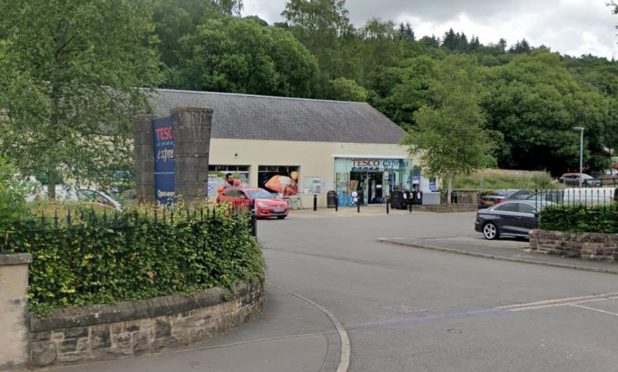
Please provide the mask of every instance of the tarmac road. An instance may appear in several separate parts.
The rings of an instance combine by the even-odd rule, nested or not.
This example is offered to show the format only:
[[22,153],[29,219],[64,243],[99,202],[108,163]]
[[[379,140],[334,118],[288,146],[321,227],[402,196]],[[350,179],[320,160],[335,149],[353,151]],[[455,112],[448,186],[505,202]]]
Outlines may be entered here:
[[[169,350],[160,354],[80,366],[56,368],[52,371],[320,371],[466,371],[618,371],[618,275],[489,259],[377,242],[379,238],[504,250],[519,249],[527,244],[519,241],[485,242],[473,230],[474,213],[443,214],[395,211],[388,215],[377,209],[367,209],[359,215],[348,211],[335,215],[333,211],[294,211],[287,220],[259,221],[258,231],[269,267],[267,288],[268,302],[264,312],[253,322],[229,333],[223,337],[179,350]],[[347,354],[346,336],[350,347]]]

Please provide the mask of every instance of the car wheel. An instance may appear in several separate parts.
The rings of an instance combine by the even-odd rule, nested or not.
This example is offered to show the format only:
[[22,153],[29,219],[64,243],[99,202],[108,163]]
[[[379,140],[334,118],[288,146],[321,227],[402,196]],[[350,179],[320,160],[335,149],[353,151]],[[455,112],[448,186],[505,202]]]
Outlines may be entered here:
[[499,231],[497,227],[494,223],[490,222],[487,222],[483,227],[483,235],[485,239],[489,240],[493,240],[499,238]]

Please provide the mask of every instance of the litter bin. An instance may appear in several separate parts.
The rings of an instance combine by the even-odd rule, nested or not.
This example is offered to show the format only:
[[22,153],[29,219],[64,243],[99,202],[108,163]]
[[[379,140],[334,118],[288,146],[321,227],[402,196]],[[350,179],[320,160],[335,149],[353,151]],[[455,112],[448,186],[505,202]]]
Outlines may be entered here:
[[390,204],[391,208],[396,209],[403,209],[407,208],[407,203],[403,191],[393,191],[390,195]]
[[337,193],[334,191],[332,190],[327,192],[327,208],[335,208],[337,201]]

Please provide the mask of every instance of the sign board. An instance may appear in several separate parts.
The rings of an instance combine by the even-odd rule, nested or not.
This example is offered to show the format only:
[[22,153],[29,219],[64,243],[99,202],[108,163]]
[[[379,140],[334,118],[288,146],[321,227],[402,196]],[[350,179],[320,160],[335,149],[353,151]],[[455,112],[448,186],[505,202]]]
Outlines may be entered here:
[[175,177],[176,165],[174,157],[174,143],[171,117],[167,117],[152,120],[154,152],[154,167],[156,199],[160,204],[168,204],[174,201],[175,193]]
[[304,180],[303,187],[303,193],[307,195],[316,194],[320,194],[322,191],[322,179],[319,177],[304,177],[303,180]]

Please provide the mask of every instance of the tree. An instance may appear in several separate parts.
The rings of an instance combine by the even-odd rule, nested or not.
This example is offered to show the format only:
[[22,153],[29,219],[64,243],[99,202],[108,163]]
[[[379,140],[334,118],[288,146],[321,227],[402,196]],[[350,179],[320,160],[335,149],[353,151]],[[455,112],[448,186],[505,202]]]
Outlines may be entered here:
[[239,19],[232,17],[208,20],[195,31],[182,39],[180,51],[181,60],[175,80],[175,85],[180,88],[189,89],[284,96],[309,97],[313,95],[315,90],[318,68],[315,58],[290,32],[280,28],[264,26],[251,19]]
[[[356,76],[354,69],[358,66],[353,47],[355,42],[354,28],[350,23],[344,0],[288,0],[282,13],[295,37],[315,55],[320,67],[320,87],[327,87],[329,81],[339,77],[351,78]],[[343,50],[345,45],[350,43],[352,47]],[[321,92],[321,96],[325,96],[325,92]]]
[[54,198],[54,185],[64,177],[83,182],[95,182],[102,185],[111,179],[117,165],[126,164],[132,156],[131,143],[131,121],[134,114],[145,111],[146,100],[140,88],[153,86],[158,82],[159,68],[153,45],[152,2],[148,0],[89,0],[77,1],[59,0],[43,2],[34,0],[17,0],[0,3],[0,33],[6,42],[0,46],[5,57],[0,62],[0,111],[5,111],[4,135],[1,140],[0,153],[13,161],[25,176],[34,175],[45,178],[50,190],[49,195]]
[[410,155],[419,157],[421,167],[430,175],[439,177],[447,182],[447,201],[450,202],[453,178],[458,175],[466,175],[489,164],[491,160],[492,142],[487,133],[483,128],[485,119],[479,104],[477,81],[477,72],[473,62],[468,57],[450,56],[438,67],[438,80],[434,82],[432,89],[434,104],[424,106],[414,114],[416,126],[409,131],[403,142],[409,149]]
[[243,6],[242,1],[238,0],[155,0],[154,17],[155,31],[159,39],[158,49],[167,74],[166,82],[170,85],[174,70],[178,64],[179,42],[181,38],[193,32],[197,27],[205,22],[209,19],[214,19],[234,15],[239,16]]
[[330,86],[328,94],[330,99],[346,101],[352,101],[363,102],[367,100],[368,93],[367,90],[360,86],[354,81],[349,79],[343,78],[338,78],[330,82]]
[[498,163],[502,168],[548,170],[555,175],[578,168],[579,149],[578,134],[571,129],[575,126],[582,126],[586,128],[585,137],[585,157],[587,166],[594,170],[604,170],[608,161],[603,147],[613,147],[615,124],[611,118],[611,100],[589,84],[579,84],[570,72],[563,67],[560,56],[546,51],[538,51],[530,54],[516,56],[509,64],[492,69],[487,76],[488,93],[483,96],[482,105],[487,115],[489,128],[501,132],[505,139],[498,158]]

